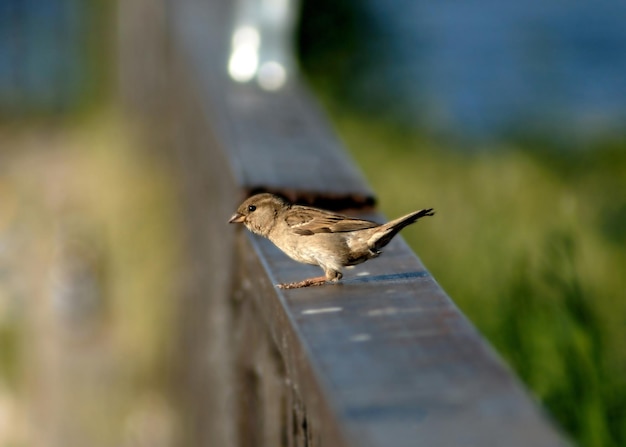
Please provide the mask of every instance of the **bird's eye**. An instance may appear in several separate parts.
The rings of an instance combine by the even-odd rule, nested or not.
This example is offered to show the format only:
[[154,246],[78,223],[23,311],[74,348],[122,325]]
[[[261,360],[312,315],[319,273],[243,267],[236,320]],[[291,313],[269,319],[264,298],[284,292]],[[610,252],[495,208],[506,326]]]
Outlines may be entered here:
[[251,212],[255,211],[256,210],[256,206],[254,205],[249,205],[248,207],[248,211]]

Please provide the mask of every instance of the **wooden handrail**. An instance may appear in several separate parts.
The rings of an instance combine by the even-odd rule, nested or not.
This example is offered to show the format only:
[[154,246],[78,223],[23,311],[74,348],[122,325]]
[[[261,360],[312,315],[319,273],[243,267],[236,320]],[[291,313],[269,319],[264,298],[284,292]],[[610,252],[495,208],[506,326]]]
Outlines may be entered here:
[[[189,445],[292,446],[564,446],[568,442],[552,425],[513,374],[458,309],[400,237],[392,241],[381,257],[347,272],[340,285],[281,291],[273,285],[319,274],[318,268],[292,262],[268,241],[225,224],[239,202],[253,191],[275,191],[301,202],[311,203],[382,221],[386,219],[374,211],[374,195],[340,145],[306,88],[296,79],[291,79],[285,88],[272,92],[230,81],[223,70],[227,37],[221,4],[186,0],[170,4],[162,35],[169,41],[170,54],[160,69],[168,69],[167,127],[180,168],[189,241],[187,289],[181,305],[180,390],[187,410],[185,424]],[[437,225],[435,219],[418,225]]]

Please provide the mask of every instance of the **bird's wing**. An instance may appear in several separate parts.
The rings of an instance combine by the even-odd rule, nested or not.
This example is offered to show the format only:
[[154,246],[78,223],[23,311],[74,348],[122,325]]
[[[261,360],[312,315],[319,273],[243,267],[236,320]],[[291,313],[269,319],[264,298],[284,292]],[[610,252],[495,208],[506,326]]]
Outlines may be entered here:
[[318,233],[331,233],[346,232],[367,229],[380,225],[371,221],[354,218],[321,210],[300,206],[291,208],[285,217],[285,221],[294,232],[301,235],[312,235]]

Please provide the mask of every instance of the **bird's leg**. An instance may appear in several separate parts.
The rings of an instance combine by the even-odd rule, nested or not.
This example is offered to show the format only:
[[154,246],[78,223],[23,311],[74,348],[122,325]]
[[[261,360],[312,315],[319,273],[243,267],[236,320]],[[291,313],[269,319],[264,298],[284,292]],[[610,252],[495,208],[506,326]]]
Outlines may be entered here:
[[277,287],[283,289],[291,289],[323,285],[327,282],[337,282],[343,276],[341,272],[335,270],[329,269],[325,269],[325,276],[310,278],[297,282],[277,284]]
[[321,276],[319,277],[309,278],[298,282],[286,283],[277,284],[277,287],[283,289],[291,289],[323,285],[327,280],[326,276]]

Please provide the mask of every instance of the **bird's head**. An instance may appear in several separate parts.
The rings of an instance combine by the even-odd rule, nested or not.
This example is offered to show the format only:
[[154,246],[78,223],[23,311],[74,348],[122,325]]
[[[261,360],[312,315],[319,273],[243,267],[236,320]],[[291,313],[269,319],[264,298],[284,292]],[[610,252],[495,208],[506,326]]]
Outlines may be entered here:
[[243,202],[237,209],[236,213],[230,218],[229,223],[243,223],[250,231],[263,236],[267,236],[273,227],[280,212],[289,208],[290,204],[280,197],[267,193],[262,193],[250,197]]

